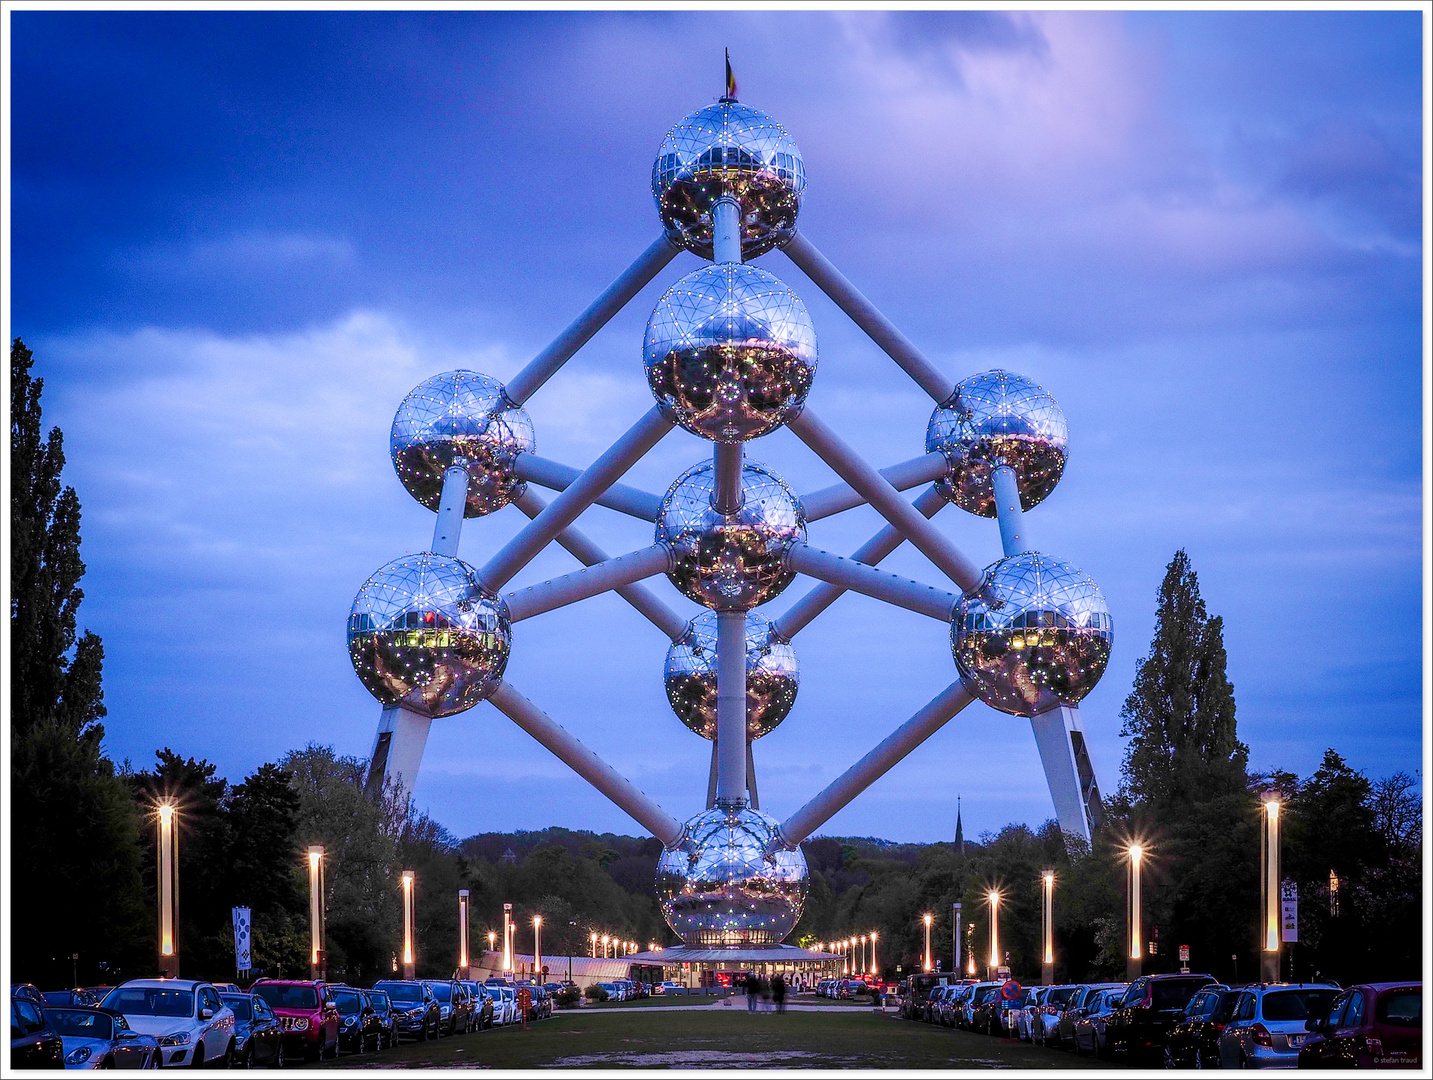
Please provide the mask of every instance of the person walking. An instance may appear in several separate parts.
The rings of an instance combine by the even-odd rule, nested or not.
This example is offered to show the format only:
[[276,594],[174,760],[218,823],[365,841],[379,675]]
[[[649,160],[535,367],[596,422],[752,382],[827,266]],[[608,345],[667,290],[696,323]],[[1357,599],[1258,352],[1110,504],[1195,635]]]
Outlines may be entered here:
[[779,973],[774,976],[771,984],[772,990],[772,996],[778,1013],[784,1013],[784,1009],[786,992],[786,986],[784,977]]
[[745,979],[748,1007],[748,1011],[752,1013],[756,1012],[757,1000],[759,988],[755,974],[748,974]]

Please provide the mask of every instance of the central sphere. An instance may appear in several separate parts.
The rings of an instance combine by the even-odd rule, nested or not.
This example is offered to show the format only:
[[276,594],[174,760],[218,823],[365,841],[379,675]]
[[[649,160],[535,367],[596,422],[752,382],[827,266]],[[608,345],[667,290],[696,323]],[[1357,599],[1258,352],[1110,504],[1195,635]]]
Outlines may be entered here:
[[950,465],[946,476],[937,483],[942,494],[967,511],[986,517],[997,516],[991,476],[993,469],[1006,464],[1014,471],[1023,509],[1028,510],[1048,496],[1061,479],[1067,456],[1067,427],[1063,412],[1051,395],[1027,377],[997,369],[969,377],[957,385],[950,398],[935,410],[928,425],[926,451],[944,453]]
[[779,944],[795,925],[803,909],[809,885],[809,870],[801,850],[781,850],[766,855],[767,844],[777,835],[777,820],[747,807],[730,812],[715,807],[690,820],[680,844],[663,852],[657,866],[657,894],[668,925],[690,947],[769,946]]
[[670,488],[663,501],[656,523],[656,541],[671,549],[675,563],[667,576],[680,591],[701,605],[716,611],[746,611],[777,596],[796,576],[785,565],[785,553],[792,543],[806,541],[805,517],[798,498],[782,480],[762,466],[748,461],[743,467],[743,505],[739,511],[725,516],[714,508],[715,479],[713,461],[707,460],[686,471]]
[[648,322],[644,346],[644,363],[651,390],[687,431],[712,441],[733,442],[757,438],[783,425],[802,409],[816,370],[817,346],[813,323],[802,300],[772,274],[756,266],[732,263],[705,266],[681,279],[660,298]]
[[438,511],[445,471],[454,464],[466,464],[470,478],[464,517],[478,517],[497,511],[522,494],[526,484],[512,473],[517,454],[535,450],[533,426],[526,412],[508,399],[502,384],[487,376],[467,370],[455,370],[431,377],[412,390],[399,407],[391,429],[390,450],[395,468],[408,493],[430,510]]
[[664,228],[673,239],[704,258],[712,258],[712,204],[722,196],[733,196],[740,204],[743,259],[751,259],[771,249],[795,225],[807,179],[801,154],[786,130],[766,113],[735,101],[725,100],[690,113],[670,130],[660,148],[652,169],[652,188]]
[[[717,707],[717,618],[714,612],[703,612],[690,622],[682,638],[668,649],[664,670],[666,692],[675,714],[691,730],[709,740],[715,740]],[[799,685],[799,672],[795,653],[790,645],[773,636],[769,619],[755,611],[745,615],[747,738],[754,741],[774,730],[792,709]]]
[[501,680],[510,651],[511,631],[506,602],[483,589],[473,568],[457,559],[424,552],[394,560],[374,573],[358,592],[349,616],[347,637],[351,660],[363,685],[385,706],[402,706],[423,716],[438,717],[460,713],[485,699]]
[[980,587],[963,597],[953,618],[951,637],[954,656],[966,689],[993,708],[1017,716],[1032,716],[1037,709],[1055,704],[1076,705],[1096,685],[1105,670],[1112,645],[1112,621],[1100,589],[1090,577],[1066,562],[1033,551],[1001,559],[986,569]]

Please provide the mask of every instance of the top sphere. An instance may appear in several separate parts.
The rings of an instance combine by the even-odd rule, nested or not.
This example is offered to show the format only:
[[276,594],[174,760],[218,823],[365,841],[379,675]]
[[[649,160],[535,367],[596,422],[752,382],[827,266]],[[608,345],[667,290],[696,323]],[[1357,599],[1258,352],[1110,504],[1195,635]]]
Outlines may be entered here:
[[1067,457],[1067,425],[1061,408],[1043,388],[1026,377],[998,369],[968,377],[957,385],[950,398],[935,410],[928,425],[925,450],[943,452],[949,461],[949,472],[938,484],[941,493],[964,510],[986,517],[996,517],[996,506],[990,473],[999,465],[1008,465],[1014,471],[1023,509],[1028,510],[1046,498],[1060,480]]
[[757,438],[779,428],[802,409],[818,363],[814,323],[801,299],[770,272],[750,264],[721,264],[702,267],[678,281],[661,297],[648,321],[644,344],[644,365],[653,393],[687,431],[712,441],[735,442]]
[[493,378],[468,370],[456,370],[430,377],[412,390],[400,405],[391,429],[390,450],[395,469],[408,492],[427,509],[438,511],[445,471],[454,464],[466,464],[470,478],[464,517],[477,517],[492,513],[521,495],[526,486],[511,470],[518,454],[535,450],[534,427],[526,412],[507,398],[503,385]]
[[762,111],[735,101],[725,100],[690,113],[667,133],[652,169],[652,188],[664,228],[674,240],[703,257],[712,258],[712,205],[721,196],[732,195],[740,204],[743,259],[751,259],[775,247],[783,234],[795,226],[806,176],[801,154],[785,128]]

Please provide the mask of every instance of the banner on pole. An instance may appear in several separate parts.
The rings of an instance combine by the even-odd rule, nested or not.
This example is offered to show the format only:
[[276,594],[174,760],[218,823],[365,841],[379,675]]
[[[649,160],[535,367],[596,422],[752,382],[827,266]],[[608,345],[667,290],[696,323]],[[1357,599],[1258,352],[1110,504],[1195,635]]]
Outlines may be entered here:
[[251,948],[251,936],[252,930],[251,909],[244,907],[234,907],[233,912],[234,940],[235,944],[236,968],[239,973],[245,973],[252,969]]
[[1287,943],[1298,943],[1298,905],[1297,886],[1294,881],[1286,879],[1282,884],[1281,893],[1281,941]]

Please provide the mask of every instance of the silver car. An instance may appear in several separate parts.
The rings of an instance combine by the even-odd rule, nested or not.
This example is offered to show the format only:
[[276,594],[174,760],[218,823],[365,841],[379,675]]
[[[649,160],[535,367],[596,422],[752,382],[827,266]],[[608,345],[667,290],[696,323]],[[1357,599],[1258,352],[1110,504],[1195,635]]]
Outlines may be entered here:
[[1342,989],[1329,984],[1267,984],[1241,990],[1230,1020],[1217,1041],[1222,1068],[1297,1068],[1299,1051],[1308,1035],[1306,1024],[1307,1020],[1326,1016],[1334,999]]
[[1044,1001],[1032,1019],[1031,1034],[1031,1041],[1041,1045],[1048,1045],[1055,1041],[1058,1031],[1059,1018],[1081,990],[1081,986],[1077,984],[1056,986],[1049,988]]
[[1126,984],[1108,982],[1093,984],[1079,984],[1076,995],[1068,1002],[1063,1013],[1058,1017],[1054,1037],[1054,1041],[1057,1047],[1063,1049],[1075,1049],[1075,1025],[1087,1012],[1099,992],[1118,988],[1123,989]]
[[1029,1041],[1031,1037],[1031,1030],[1034,1019],[1048,994],[1050,987],[1042,986],[1034,988],[1029,1000],[1018,1013],[1016,1020],[1016,1035],[1022,1041]]
[[125,983],[108,994],[102,1003],[105,1009],[123,1014],[131,1029],[156,1036],[166,1066],[182,1065],[227,1067],[234,1044],[235,1019],[232,1010],[222,1004],[217,991],[212,984],[182,979],[137,979]]
[[123,1015],[95,1007],[66,1006],[46,1008],[45,1015],[62,1041],[66,1068],[85,1069],[107,1068],[134,1069],[159,1068],[161,1056],[158,1041],[152,1036],[139,1033],[130,1028]]

